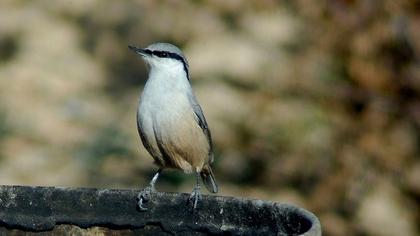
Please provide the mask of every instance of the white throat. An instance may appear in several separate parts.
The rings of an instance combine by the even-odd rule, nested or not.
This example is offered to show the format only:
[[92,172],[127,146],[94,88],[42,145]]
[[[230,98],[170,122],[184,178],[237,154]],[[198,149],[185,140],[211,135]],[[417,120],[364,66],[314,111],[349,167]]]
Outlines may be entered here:
[[181,92],[190,91],[191,87],[189,82],[185,71],[181,62],[175,61],[169,61],[166,63],[157,63],[151,62],[149,75],[144,90],[152,89],[156,93],[162,93]]

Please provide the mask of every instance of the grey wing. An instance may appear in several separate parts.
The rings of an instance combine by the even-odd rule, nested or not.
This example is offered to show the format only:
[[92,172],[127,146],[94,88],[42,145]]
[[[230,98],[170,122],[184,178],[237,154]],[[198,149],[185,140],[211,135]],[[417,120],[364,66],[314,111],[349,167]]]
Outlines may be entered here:
[[139,115],[137,111],[136,121],[137,119],[137,127],[139,135],[143,144],[143,145],[149,153],[153,156],[153,150],[150,144],[146,138],[142,130],[141,123],[140,125]]
[[203,131],[207,138],[209,145],[209,149],[210,163],[213,162],[213,147],[211,135],[210,131],[205,118],[202,110],[200,106],[196,100],[192,95],[191,99],[192,107],[195,114],[195,117],[197,122],[199,126]]

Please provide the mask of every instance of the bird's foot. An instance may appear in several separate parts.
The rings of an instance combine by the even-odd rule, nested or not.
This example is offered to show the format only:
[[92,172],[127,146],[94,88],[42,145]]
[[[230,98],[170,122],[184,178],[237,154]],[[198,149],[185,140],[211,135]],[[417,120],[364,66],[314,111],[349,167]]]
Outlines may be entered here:
[[192,210],[195,210],[197,206],[198,202],[202,198],[200,190],[200,186],[196,186],[191,193],[188,200],[192,205]]
[[149,186],[145,188],[138,194],[137,198],[138,202],[138,206],[141,211],[146,211],[149,209],[144,205],[152,198],[152,194],[156,192],[156,191],[153,186]]

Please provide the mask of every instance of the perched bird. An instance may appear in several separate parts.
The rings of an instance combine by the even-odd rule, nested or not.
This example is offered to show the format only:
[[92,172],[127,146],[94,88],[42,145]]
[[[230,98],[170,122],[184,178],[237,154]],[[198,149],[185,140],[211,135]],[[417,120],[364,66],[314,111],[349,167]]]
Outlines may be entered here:
[[138,205],[141,210],[146,210],[145,203],[150,200],[152,192],[156,191],[154,185],[163,169],[168,168],[180,169],[186,173],[194,173],[196,177],[196,184],[190,196],[189,200],[195,210],[198,201],[201,197],[199,180],[200,176],[208,191],[217,194],[218,188],[210,165],[213,161],[212,142],[210,131],[202,110],[191,88],[188,62],[179,48],[169,43],[155,43],[143,49],[133,46],[127,46],[141,56],[149,68],[149,75],[139,102],[137,114],[137,126],[140,137],[144,146],[153,158],[159,169],[151,180],[150,185],[141,191],[138,196]]

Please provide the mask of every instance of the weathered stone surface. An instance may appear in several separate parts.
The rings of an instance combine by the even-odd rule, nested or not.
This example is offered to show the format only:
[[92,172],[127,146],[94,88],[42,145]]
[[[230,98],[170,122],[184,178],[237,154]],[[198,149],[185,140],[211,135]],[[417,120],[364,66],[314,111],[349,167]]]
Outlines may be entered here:
[[139,211],[136,206],[136,200],[137,190],[121,190],[78,188],[41,187],[7,186],[0,186],[0,234],[6,233],[16,235],[38,232],[42,235],[52,235],[58,233],[89,235],[101,232],[113,235],[149,234],[154,235],[176,234],[187,235],[281,235],[321,235],[321,227],[319,221],[312,213],[291,205],[265,201],[244,199],[229,197],[204,195],[196,210],[192,212],[187,204],[188,194],[172,193],[156,193],[153,198],[148,204],[149,210],[145,212]]

